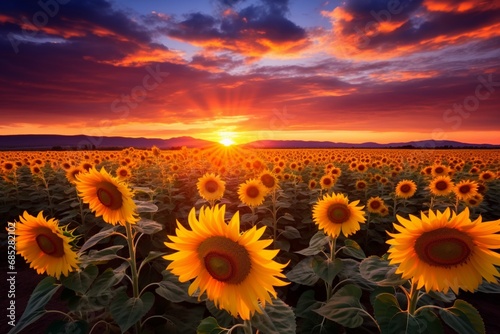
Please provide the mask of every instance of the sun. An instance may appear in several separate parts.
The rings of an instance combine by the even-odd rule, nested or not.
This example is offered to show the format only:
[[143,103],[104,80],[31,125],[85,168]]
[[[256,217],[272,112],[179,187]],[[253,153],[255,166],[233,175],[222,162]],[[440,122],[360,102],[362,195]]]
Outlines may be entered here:
[[235,143],[232,139],[228,138],[225,138],[220,141],[221,144],[227,147],[234,145]]

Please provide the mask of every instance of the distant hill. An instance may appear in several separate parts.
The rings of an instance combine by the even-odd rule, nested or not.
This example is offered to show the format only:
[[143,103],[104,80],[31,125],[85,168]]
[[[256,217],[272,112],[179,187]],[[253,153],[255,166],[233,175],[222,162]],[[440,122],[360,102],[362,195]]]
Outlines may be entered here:
[[93,137],[82,135],[67,136],[61,135],[0,135],[0,150],[33,149],[89,149],[124,148],[128,147],[143,148],[150,148],[155,145],[161,149],[179,148],[183,146],[191,148],[195,147],[200,148],[214,145],[215,143],[210,141],[202,140],[186,136],[167,139],[149,138],[110,137]]
[[435,140],[428,140],[390,143],[386,144],[381,144],[373,142],[368,142],[356,144],[350,143],[323,141],[313,141],[291,140],[260,140],[245,144],[242,146],[257,148],[425,148],[429,149],[436,148],[500,148],[500,145],[484,144],[471,144],[454,141],[443,140],[439,141]]
[[[161,149],[166,149],[179,148],[185,146],[189,148],[201,148],[216,145],[215,142],[198,139],[187,136],[177,137],[168,139],[150,138],[108,137],[93,137],[82,135],[69,136],[59,135],[0,135],[0,150],[19,150],[26,149],[30,150],[65,149],[120,149],[129,147],[142,148],[150,148],[155,145]],[[280,140],[260,140],[241,145],[239,147],[258,148],[425,148],[429,149],[436,148],[500,148],[500,145],[482,144],[471,144],[453,141],[443,141],[429,140],[391,143],[385,144],[381,144],[373,142],[367,142],[358,144],[338,142],[322,141]]]

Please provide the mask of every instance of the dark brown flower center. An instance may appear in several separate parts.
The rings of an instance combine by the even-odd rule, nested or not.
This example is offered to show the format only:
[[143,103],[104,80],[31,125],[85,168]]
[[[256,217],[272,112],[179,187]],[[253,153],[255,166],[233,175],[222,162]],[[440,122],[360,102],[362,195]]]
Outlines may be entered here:
[[469,258],[472,252],[473,244],[471,237],[467,234],[461,231],[451,228],[444,227],[431,231],[425,232],[420,236],[417,239],[415,243],[415,251],[420,260],[421,260],[432,266],[443,267],[448,268],[452,266],[456,266],[466,262]]
[[408,184],[403,184],[402,186],[401,184],[400,191],[403,193],[409,193],[411,190],[412,189],[410,185]]
[[263,174],[260,178],[261,182],[268,188],[273,188],[275,185],[275,180],[273,176],[269,174]]
[[258,188],[259,187],[252,185],[246,189],[246,195],[251,198],[256,198],[258,197],[260,193]]
[[55,257],[61,257],[64,255],[64,251],[63,240],[48,228],[43,228],[37,235],[35,239],[37,244],[41,251],[48,255]]
[[470,185],[463,185],[459,187],[459,192],[463,194],[466,194],[470,192],[471,190],[471,189]]
[[329,185],[333,182],[332,181],[330,178],[327,178],[323,179],[323,184],[328,186]]
[[361,183],[357,183],[359,184],[357,185],[359,189],[364,189],[366,186],[367,185],[363,182],[359,182]]
[[249,254],[245,247],[225,237],[217,236],[212,236],[203,241],[197,249],[199,257],[208,273],[215,279],[221,282],[232,284],[238,284],[244,281],[250,272],[251,268],[251,262]]
[[211,193],[213,193],[217,191],[219,187],[217,182],[214,180],[208,180],[205,184],[205,190]]
[[105,181],[98,184],[97,189],[97,196],[99,200],[102,204],[110,209],[115,210],[120,209],[123,203],[122,194],[117,187],[113,184]]
[[436,189],[440,191],[444,191],[445,190],[448,188],[448,183],[445,181],[441,180],[435,183],[435,185]]
[[444,172],[444,171],[443,167],[436,167],[435,169],[435,173],[440,174]]
[[381,207],[381,202],[377,200],[374,200],[370,202],[370,207],[375,210]]
[[327,216],[330,221],[335,224],[341,224],[349,220],[351,213],[347,205],[340,203],[336,203],[329,206],[327,212]]

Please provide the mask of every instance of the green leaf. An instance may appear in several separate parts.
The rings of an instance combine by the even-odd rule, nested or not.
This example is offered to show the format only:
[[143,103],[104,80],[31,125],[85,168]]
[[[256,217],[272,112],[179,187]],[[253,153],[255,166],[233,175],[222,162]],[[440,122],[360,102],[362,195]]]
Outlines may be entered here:
[[312,265],[313,257],[309,257],[304,259],[295,265],[292,270],[289,271],[286,275],[289,280],[295,283],[301,284],[309,286],[312,286],[318,281],[319,277],[314,271]]
[[304,292],[303,292],[299,298],[295,311],[295,313],[297,317],[306,318],[308,317],[311,311],[316,309],[320,307],[322,303],[315,299],[315,294],[314,290],[308,290]]
[[118,257],[117,252],[125,246],[123,245],[115,245],[117,246],[113,246],[100,250],[90,250],[87,255],[82,255],[81,258],[82,263],[87,264],[99,262],[104,261],[109,261],[114,259]]
[[142,233],[150,235],[158,232],[162,230],[163,226],[157,222],[153,220],[142,218],[137,223],[137,224],[132,225],[136,230]]
[[215,306],[214,302],[208,299],[207,298],[205,305],[209,312],[216,318],[218,323],[220,326],[229,328],[234,321],[234,319],[230,314],[229,312],[223,309],[220,309]]
[[146,257],[142,260],[142,264],[144,265],[144,264],[149,262],[155,259],[163,256],[169,253],[164,252],[154,251],[150,251]]
[[102,274],[97,277],[86,294],[90,297],[98,297],[107,292],[107,290],[116,284],[123,278],[115,274],[112,268],[107,268]]
[[500,293],[500,281],[499,283],[498,279],[496,283],[491,283],[484,281],[483,282],[478,288],[477,291],[487,293]]
[[362,293],[360,288],[357,286],[352,284],[348,284],[339,289],[330,299],[327,303],[315,311],[316,312],[326,318],[349,328],[355,328],[361,326],[364,320],[362,316],[364,312],[360,302],[360,298]]
[[47,329],[46,334],[54,334],[69,333],[73,333],[77,334],[79,333],[83,334],[88,332],[89,328],[88,323],[82,320],[77,321],[73,322],[68,322],[61,320],[59,320],[52,323]]
[[354,283],[358,286],[363,289],[372,290],[378,286],[365,279],[361,276],[359,268],[361,263],[357,261],[350,258],[343,258],[345,259],[340,259],[343,263],[343,269],[338,275],[340,280],[349,280],[350,283]]
[[190,282],[181,283],[176,275],[172,274],[169,270],[165,270],[162,272],[163,278],[159,283],[159,287],[154,291],[159,295],[167,300],[178,303],[179,302],[189,301],[192,302],[196,302],[196,299],[188,295],[188,290]]
[[284,219],[289,221],[294,222],[295,220],[294,216],[287,212],[285,213],[283,213],[285,214],[278,219]]
[[344,243],[346,247],[342,249],[343,253],[348,256],[354,257],[354,258],[362,260],[366,258],[366,256],[364,252],[358,243],[353,240],[349,239],[345,239]]
[[260,333],[273,334],[296,334],[296,327],[295,316],[292,308],[280,299],[273,299],[271,304],[267,303],[261,314],[257,312],[254,315],[251,320],[252,326],[258,329]]
[[403,285],[407,280],[401,278],[401,275],[395,273],[398,267],[389,265],[389,261],[384,260],[377,256],[370,256],[362,261],[359,268],[361,276],[365,279],[376,284],[380,286],[396,286]]
[[136,210],[138,213],[147,212],[157,212],[158,210],[158,206],[153,203],[149,201],[144,201],[134,200],[134,201],[136,205]]
[[282,233],[282,235],[286,238],[290,240],[294,239],[298,239],[301,238],[301,234],[300,233],[295,227],[291,226],[285,226],[285,229]]
[[381,293],[376,296],[373,303],[375,319],[376,319],[381,329],[381,334],[397,334],[406,333],[410,334],[417,333],[434,333],[438,334],[443,333],[443,329],[439,320],[435,314],[428,310],[421,311],[416,315],[411,316],[408,312],[401,310],[398,302],[395,296],[390,293]]
[[82,253],[89,248],[95,245],[102,240],[108,237],[113,233],[117,231],[118,227],[119,226],[114,226],[110,228],[107,228],[94,235],[87,240],[82,246],[79,251],[79,253]]
[[309,247],[295,253],[297,253],[306,256],[316,255],[317,254],[321,252],[326,244],[328,244],[330,237],[326,236],[322,231],[318,231],[310,240],[309,245]]
[[91,265],[87,266],[83,271],[79,271],[71,272],[68,277],[61,278],[61,282],[63,286],[76,292],[85,293],[89,288],[92,283],[98,275],[98,269],[95,265]]
[[441,309],[439,313],[444,322],[449,326],[454,329],[457,333],[462,334],[476,333],[483,334],[485,333],[485,328],[483,320],[478,311],[470,304],[463,300],[457,299],[454,303],[452,307],[445,309]]
[[330,259],[325,260],[321,258],[315,257],[312,262],[312,266],[314,273],[320,277],[324,281],[331,285],[333,281],[337,275],[343,268],[343,264],[340,259],[336,259],[333,261],[328,260]]
[[[49,276],[40,281],[31,294],[26,307],[21,317],[15,322],[15,325],[8,334],[13,334],[18,333],[45,314],[45,306],[61,286],[55,283],[56,279]],[[7,316],[8,321],[12,320]],[[10,314],[8,310],[6,314]]]
[[220,327],[217,321],[214,317],[208,317],[202,320],[197,328],[197,334],[219,334],[226,333],[228,332],[221,327]]
[[111,315],[120,328],[123,334],[125,332],[143,317],[147,313],[154,303],[154,295],[150,292],[146,292],[139,298],[134,298],[136,297],[129,298],[126,292],[122,291],[111,301],[110,310]]

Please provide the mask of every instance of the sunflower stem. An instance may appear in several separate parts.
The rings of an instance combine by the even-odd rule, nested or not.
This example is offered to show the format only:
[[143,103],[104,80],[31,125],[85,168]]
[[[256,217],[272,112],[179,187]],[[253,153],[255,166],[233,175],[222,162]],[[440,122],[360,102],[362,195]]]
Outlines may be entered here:
[[[134,234],[131,225],[126,221],[125,226],[126,230],[127,242],[129,250],[130,259],[129,260],[131,270],[131,274],[133,291],[133,298],[139,298],[139,290],[138,273],[136,263],[136,251],[134,243]],[[135,331],[137,334],[140,333],[140,322],[138,321],[135,325]]]
[[252,334],[253,332],[251,322],[251,320],[244,320],[244,325],[243,329],[245,334]]
[[414,315],[415,313],[418,300],[419,291],[417,288],[417,284],[413,282],[412,283],[412,284],[410,292],[410,297],[408,301],[408,310],[407,310],[410,315]]
[[[331,238],[330,242],[329,243],[330,248],[330,252],[328,260],[329,262],[333,262],[335,259],[335,258],[336,238]],[[333,293],[333,281],[331,285],[329,282],[324,282],[326,283],[327,295],[327,302],[329,301]]]

